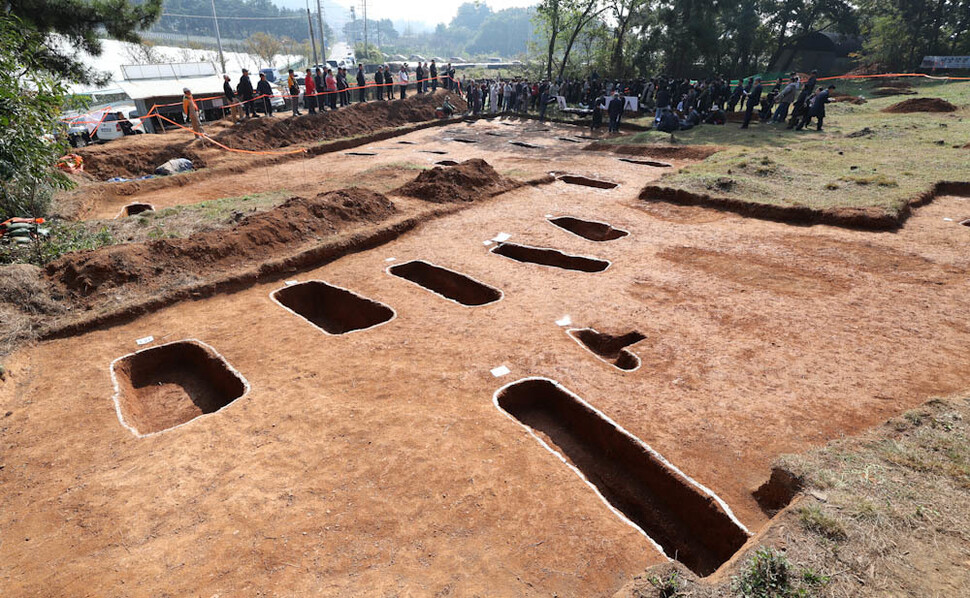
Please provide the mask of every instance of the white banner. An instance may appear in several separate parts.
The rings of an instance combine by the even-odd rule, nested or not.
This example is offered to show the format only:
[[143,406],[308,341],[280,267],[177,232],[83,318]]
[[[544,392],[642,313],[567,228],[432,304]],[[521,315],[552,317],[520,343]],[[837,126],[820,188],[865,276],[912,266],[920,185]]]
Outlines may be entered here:
[[930,69],[970,69],[970,56],[925,56],[919,68]]

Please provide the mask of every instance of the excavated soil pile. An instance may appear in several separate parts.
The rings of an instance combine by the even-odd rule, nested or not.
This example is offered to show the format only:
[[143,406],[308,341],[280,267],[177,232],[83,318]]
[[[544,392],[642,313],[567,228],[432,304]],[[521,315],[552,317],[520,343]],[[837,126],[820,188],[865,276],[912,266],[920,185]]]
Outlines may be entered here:
[[397,210],[392,202],[381,194],[367,190],[353,188],[321,194],[312,199],[292,198],[275,209],[251,215],[229,230],[216,230],[202,233],[186,239],[168,239],[136,244],[114,246],[97,250],[68,254],[48,265],[46,270],[48,277],[68,295],[76,298],[100,295],[114,288],[136,283],[140,292],[148,293],[171,285],[176,281],[194,280],[214,271],[227,271],[253,260],[265,261],[277,254],[292,253],[295,246],[331,234],[355,224],[381,222]]
[[[403,101],[357,103],[347,108],[294,118],[265,118],[252,119],[214,136],[215,140],[230,147],[251,150],[274,149],[294,144],[318,142],[323,140],[365,135],[381,129],[434,120],[436,107],[440,106],[446,92],[441,91],[436,94],[415,95]],[[451,100],[460,114],[467,108],[464,101],[452,93]]]
[[882,111],[888,113],[904,113],[925,112],[944,113],[957,111],[957,107],[951,103],[945,100],[937,98],[916,98],[903,101],[883,109]]
[[650,145],[618,145],[595,142],[584,147],[583,151],[593,151],[608,152],[621,155],[644,156],[667,159],[704,160],[722,149],[716,146],[672,146]]
[[867,103],[867,101],[865,98],[858,96],[854,96],[846,94],[834,93],[831,97],[831,102],[844,102],[856,105],[861,105]]
[[206,162],[197,150],[203,147],[193,140],[176,143],[166,143],[166,135],[140,135],[136,137],[130,137],[102,145],[90,146],[74,150],[83,158],[85,171],[100,180],[105,180],[115,177],[133,178],[153,174],[155,168],[172,159],[183,158],[190,159],[196,169],[206,167]]
[[515,188],[517,183],[499,174],[493,167],[483,160],[476,158],[463,162],[456,166],[444,168],[438,167],[421,172],[414,180],[397,189],[395,193],[436,203],[470,202]]

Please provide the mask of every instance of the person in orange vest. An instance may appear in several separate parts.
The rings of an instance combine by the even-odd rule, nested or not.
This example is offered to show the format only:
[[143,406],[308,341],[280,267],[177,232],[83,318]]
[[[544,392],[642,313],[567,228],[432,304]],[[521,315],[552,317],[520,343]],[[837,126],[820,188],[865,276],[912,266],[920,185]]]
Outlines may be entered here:
[[203,133],[199,117],[198,107],[189,88],[184,88],[183,91],[183,103],[182,101],[183,112],[186,117],[186,120],[190,121],[192,128],[195,133],[201,134]]

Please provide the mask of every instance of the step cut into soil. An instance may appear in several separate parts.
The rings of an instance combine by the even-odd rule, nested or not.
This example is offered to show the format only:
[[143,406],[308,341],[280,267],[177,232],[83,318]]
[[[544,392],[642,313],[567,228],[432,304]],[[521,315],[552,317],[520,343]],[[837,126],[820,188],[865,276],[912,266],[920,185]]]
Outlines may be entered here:
[[495,302],[502,298],[502,292],[463,274],[420,260],[416,260],[387,268],[390,274],[403,278],[446,298],[466,306],[480,306]]
[[768,480],[752,493],[762,510],[769,516],[773,516],[789,505],[794,498],[803,488],[803,482],[791,472],[783,468],[773,467],[772,472]]
[[625,230],[614,228],[610,224],[601,222],[583,220],[571,217],[558,217],[556,218],[549,218],[549,222],[562,229],[591,241],[602,242],[614,240],[627,236],[629,233]]
[[154,211],[153,205],[145,203],[134,203],[126,205],[123,209],[123,216],[132,216],[146,212]]
[[602,189],[611,189],[616,188],[619,184],[611,182],[593,179],[587,177],[574,175],[559,175],[557,179],[569,184],[585,186]]
[[389,321],[395,316],[395,312],[385,304],[363,297],[348,290],[319,281],[308,281],[276,290],[271,294],[272,298],[285,308],[295,313],[329,334],[338,335],[371,328]]
[[505,243],[493,248],[490,252],[521,262],[592,273],[605,271],[609,267],[610,262],[589,257],[566,254],[557,250],[546,248],[540,248],[509,243]]
[[230,365],[209,346],[195,340],[185,340],[149,348],[115,360],[111,365],[111,372],[116,388],[115,401],[121,423],[138,436],[159,432],[184,424],[202,415],[216,412],[248,393],[249,385]]
[[[668,556],[677,559],[701,577],[710,574],[729,559],[747,541],[748,533],[721,500],[671,465],[659,454],[577,396],[550,379],[528,378],[499,389],[494,399],[497,406],[531,431],[541,442],[575,468],[582,477],[594,486],[602,498],[659,545]],[[550,492],[569,491],[561,487],[555,487]]]
[[620,161],[639,165],[643,165],[660,168],[669,168],[673,166],[668,163],[650,160],[644,160],[628,158],[619,158]]
[[435,163],[436,165],[441,166],[449,167],[452,166],[456,166],[460,163],[459,162],[454,160],[442,160]]
[[599,332],[591,328],[566,330],[567,334],[596,356],[617,368],[626,371],[634,371],[640,367],[641,362],[639,357],[626,348],[646,338],[644,334],[634,331],[621,335],[612,335]]

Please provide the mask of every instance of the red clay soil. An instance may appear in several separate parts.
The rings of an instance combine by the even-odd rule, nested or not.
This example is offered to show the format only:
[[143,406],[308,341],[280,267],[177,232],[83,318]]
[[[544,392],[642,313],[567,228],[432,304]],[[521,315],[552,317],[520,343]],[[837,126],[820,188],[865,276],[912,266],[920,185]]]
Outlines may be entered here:
[[470,202],[515,188],[517,183],[501,175],[490,165],[482,159],[471,159],[452,167],[437,167],[421,172],[415,179],[396,190],[399,194],[436,203]]
[[915,197],[895,215],[878,208],[847,208],[819,209],[801,205],[778,205],[762,204],[731,198],[706,195],[676,188],[650,184],[642,188],[639,198],[649,204],[665,202],[679,206],[701,206],[738,214],[745,216],[794,224],[824,224],[869,230],[890,230],[898,228],[912,214],[912,209],[924,205],[940,195],[965,194],[970,190],[970,183],[958,182],[941,182]]
[[855,105],[861,105],[867,103],[866,99],[859,96],[854,96],[847,94],[843,94],[837,93],[831,95],[831,102],[842,102],[849,103]]
[[882,110],[887,113],[904,113],[925,112],[942,113],[953,112],[957,110],[956,106],[945,100],[937,98],[914,98],[897,103]]
[[583,151],[594,151],[607,152],[624,155],[647,156],[658,158],[694,160],[704,160],[722,149],[716,146],[673,146],[651,145],[618,145],[595,142],[584,147]]
[[292,252],[292,246],[332,234],[357,223],[379,223],[397,211],[394,204],[383,195],[369,190],[353,188],[318,195],[312,199],[295,197],[274,209],[247,217],[231,229],[206,232],[187,239],[164,239],[145,243],[121,245],[65,255],[47,266],[46,273],[62,293],[82,303],[90,304],[126,285],[136,285],[139,292],[147,292],[164,287],[179,279],[198,277],[212,271],[224,271],[253,260],[265,261],[275,255]]
[[130,137],[104,144],[82,148],[74,151],[83,158],[85,172],[101,180],[116,177],[133,178],[153,173],[154,169],[169,160],[177,158],[186,158],[192,161],[195,168],[206,167],[206,160],[198,151],[201,147],[198,142],[181,135],[173,142],[163,135],[141,135],[136,137]]
[[[230,147],[252,150],[274,149],[295,144],[318,142],[324,140],[364,135],[382,129],[436,119],[435,110],[440,105],[447,91],[440,91],[435,94],[414,95],[402,101],[358,103],[343,109],[286,119],[266,118],[251,119],[215,135],[213,139]],[[467,104],[456,95],[452,94],[451,101],[459,113],[464,111]]]

